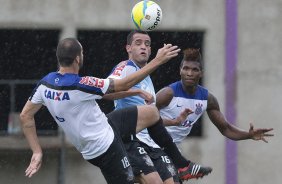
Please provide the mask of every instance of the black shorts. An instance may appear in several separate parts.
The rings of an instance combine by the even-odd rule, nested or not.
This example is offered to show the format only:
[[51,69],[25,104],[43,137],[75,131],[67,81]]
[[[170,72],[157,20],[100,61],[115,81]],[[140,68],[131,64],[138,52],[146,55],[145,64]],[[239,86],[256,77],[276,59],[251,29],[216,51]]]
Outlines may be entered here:
[[[129,161],[133,169],[134,176],[138,176],[142,173],[146,175],[153,172],[158,172],[160,176],[163,181],[177,174],[176,170],[174,166],[168,156],[160,149],[155,149],[148,146],[140,141],[136,137],[136,127],[138,115],[137,106],[133,106],[127,108],[116,110],[106,115],[108,116],[109,122],[114,129],[118,132],[125,146],[126,150],[128,154]],[[174,179],[176,181],[178,177]]]
[[121,137],[127,151],[130,163],[133,169],[133,172],[135,176],[139,176],[141,173],[148,174],[152,172],[156,171],[153,164],[151,160],[147,154],[137,141],[133,141],[133,138],[136,138],[136,128],[138,112],[136,106],[132,106],[134,107],[125,108],[118,110],[116,110],[112,112],[107,115],[110,121],[108,122],[120,133],[120,137]]
[[133,172],[135,176],[139,176],[142,172],[145,175],[150,174],[148,173],[156,172],[156,167],[155,169],[154,164],[149,156],[145,150],[140,144],[139,141],[135,140],[132,140],[132,141],[125,143],[125,147],[128,154],[129,160],[131,165],[133,169]]
[[115,184],[119,183],[126,184],[134,184],[134,179],[133,170],[130,164],[128,156],[123,143],[123,139],[127,140],[129,138],[136,132],[137,115],[137,108],[136,106],[127,108],[121,110],[117,110],[112,112],[107,115],[109,124],[111,125],[114,131],[115,137],[112,143],[107,151],[101,155],[95,158],[88,161],[92,164],[99,167],[106,180],[108,184]]
[[177,171],[173,163],[169,157],[162,149],[158,148],[154,148],[147,145],[142,142],[140,142],[140,144],[145,150],[148,154],[152,160],[156,169],[160,176],[163,181],[164,181],[170,178],[171,177],[173,177],[174,182],[179,182],[179,177],[178,179]]
[[118,183],[133,184],[134,182],[134,177],[131,165],[130,165],[128,157],[123,145],[119,139],[116,135],[111,145],[107,151],[101,155],[93,159],[87,161],[94,165],[100,168],[103,175],[108,184],[114,184]]
[[138,114],[138,111],[136,106],[131,106],[131,107],[115,110],[110,113],[106,115],[108,119],[109,124],[110,124],[116,133],[118,133],[124,143],[129,142],[131,139],[131,137],[136,135],[136,130]]

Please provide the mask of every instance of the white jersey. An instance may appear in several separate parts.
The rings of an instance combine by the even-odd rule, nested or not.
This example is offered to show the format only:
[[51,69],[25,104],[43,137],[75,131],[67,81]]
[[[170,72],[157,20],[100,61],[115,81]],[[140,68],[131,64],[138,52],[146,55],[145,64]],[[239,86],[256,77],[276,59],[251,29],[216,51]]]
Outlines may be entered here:
[[110,146],[114,138],[114,133],[111,126],[109,124],[105,115],[101,110],[95,99],[101,99],[109,86],[109,79],[100,79],[88,76],[80,77],[76,74],[62,74],[55,72],[51,72],[40,81],[29,99],[32,103],[45,105],[58,125],[63,129],[67,137],[70,141],[82,155],[86,160],[94,158],[104,153]]
[[[119,63],[112,71],[108,78],[119,79],[124,78],[129,75],[141,69],[134,62],[130,60],[126,60]],[[115,100],[115,109],[119,109],[131,106],[144,105],[146,104],[144,99],[138,96],[129,96],[131,97],[122,98],[124,99]],[[154,99],[156,99],[156,97],[154,87],[151,79],[149,75],[146,78],[139,83],[134,86],[133,87],[133,88],[137,88],[145,91],[153,95]],[[156,148],[160,148],[159,147],[151,138],[148,133],[147,129],[144,129],[135,136],[141,141],[152,147]]]
[[169,105],[164,108],[160,110],[161,117],[164,119],[172,119],[170,120],[177,118],[184,109],[187,108],[191,109],[194,113],[190,114],[179,126],[168,126],[166,127],[171,136],[176,144],[180,144],[183,139],[189,134],[193,126],[202,115],[205,111],[207,107],[208,94],[208,90],[199,85],[197,87],[196,91],[194,95],[187,94],[183,89],[181,82],[182,81],[178,81],[168,86],[172,89],[174,94],[172,99]]

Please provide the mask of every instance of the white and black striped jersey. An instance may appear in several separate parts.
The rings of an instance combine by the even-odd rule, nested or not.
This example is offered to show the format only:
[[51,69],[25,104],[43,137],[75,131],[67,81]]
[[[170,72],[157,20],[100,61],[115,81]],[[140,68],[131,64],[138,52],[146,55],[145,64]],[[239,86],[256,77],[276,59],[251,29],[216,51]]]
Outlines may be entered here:
[[57,123],[64,131],[69,140],[81,153],[85,159],[92,159],[104,153],[110,146],[114,138],[114,133],[111,126],[109,124],[105,115],[101,110],[95,99],[101,99],[104,94],[107,90],[109,86],[109,79],[100,79],[95,77],[87,76],[81,77],[76,74],[61,74],[57,72],[50,73],[40,80],[29,99],[32,103],[45,105]]
[[166,127],[171,136],[176,144],[179,144],[190,132],[193,126],[201,116],[206,110],[207,106],[208,94],[208,90],[205,88],[199,85],[197,87],[195,94],[191,95],[187,93],[184,91],[180,80],[176,82],[169,85],[169,86],[173,91],[174,94],[172,99],[168,106],[160,110],[160,114],[163,119],[176,119],[185,108],[187,108],[191,109],[194,113],[190,114],[179,126],[168,126]]

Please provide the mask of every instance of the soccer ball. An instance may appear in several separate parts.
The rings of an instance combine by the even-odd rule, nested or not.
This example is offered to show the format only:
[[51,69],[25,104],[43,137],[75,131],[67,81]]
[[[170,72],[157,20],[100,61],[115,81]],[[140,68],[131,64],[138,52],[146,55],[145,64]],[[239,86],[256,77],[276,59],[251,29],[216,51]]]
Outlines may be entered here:
[[145,1],[141,1],[134,6],[132,10],[131,15],[133,21],[136,27],[140,30],[147,31],[151,31],[158,27],[158,26],[161,22],[162,18],[162,11],[159,5],[152,1],[144,0]]

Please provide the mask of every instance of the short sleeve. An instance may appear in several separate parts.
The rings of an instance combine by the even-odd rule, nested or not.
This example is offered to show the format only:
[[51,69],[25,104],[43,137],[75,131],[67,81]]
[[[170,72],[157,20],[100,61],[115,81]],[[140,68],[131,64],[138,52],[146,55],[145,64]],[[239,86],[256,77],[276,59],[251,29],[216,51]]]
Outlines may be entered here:
[[32,92],[29,98],[30,101],[35,104],[44,104],[44,102],[41,95],[40,90],[42,89],[41,85],[37,86],[36,87]]
[[105,94],[109,87],[110,81],[110,79],[102,79],[95,77],[89,76],[81,77],[81,78],[79,82],[79,87],[85,91],[87,91],[87,92],[99,95],[103,95],[101,93]]

